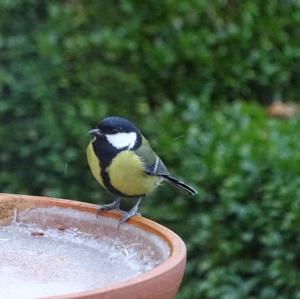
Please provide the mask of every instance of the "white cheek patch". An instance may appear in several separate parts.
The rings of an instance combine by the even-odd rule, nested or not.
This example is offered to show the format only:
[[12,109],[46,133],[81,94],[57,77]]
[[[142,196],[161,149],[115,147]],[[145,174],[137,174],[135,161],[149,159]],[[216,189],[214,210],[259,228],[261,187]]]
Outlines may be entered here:
[[137,134],[134,132],[130,132],[132,133],[125,133],[107,134],[106,136],[107,140],[111,145],[117,149],[120,149],[126,147],[130,149],[134,147],[135,144],[137,139]]

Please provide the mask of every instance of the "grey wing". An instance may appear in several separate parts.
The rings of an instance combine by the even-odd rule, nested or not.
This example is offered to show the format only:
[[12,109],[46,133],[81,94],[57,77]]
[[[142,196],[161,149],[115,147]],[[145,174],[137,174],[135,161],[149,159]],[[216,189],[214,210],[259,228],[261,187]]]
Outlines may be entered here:
[[168,175],[169,173],[167,168],[163,162],[156,154],[152,149],[149,144],[147,140],[143,137],[142,144],[139,149],[135,150],[136,153],[144,163],[144,170],[146,174],[159,176],[164,175]]

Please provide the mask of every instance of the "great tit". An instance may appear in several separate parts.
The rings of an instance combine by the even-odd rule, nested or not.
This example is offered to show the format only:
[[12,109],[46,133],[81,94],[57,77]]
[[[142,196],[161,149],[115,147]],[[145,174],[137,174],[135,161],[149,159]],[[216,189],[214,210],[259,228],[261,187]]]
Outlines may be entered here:
[[93,138],[87,148],[87,159],[92,173],[98,182],[107,190],[111,193],[118,196],[112,203],[99,206],[99,211],[115,209],[119,209],[120,205],[120,200],[122,197],[129,198],[138,198],[137,202],[129,212],[123,214],[119,222],[119,226],[133,216],[138,214],[139,205],[142,199],[151,192],[163,181],[165,181],[191,195],[197,194],[197,191],[183,182],[171,176],[165,165],[162,161],[152,149],[150,145],[139,129],[131,121],[120,117],[112,116],[104,119],[98,124],[96,128],[89,131]]

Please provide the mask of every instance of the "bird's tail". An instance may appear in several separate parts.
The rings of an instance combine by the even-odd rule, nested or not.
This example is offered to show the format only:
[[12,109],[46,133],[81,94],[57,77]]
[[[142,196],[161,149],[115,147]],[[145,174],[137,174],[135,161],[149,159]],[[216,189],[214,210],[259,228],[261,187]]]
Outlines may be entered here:
[[162,175],[162,176],[168,183],[177,188],[186,192],[191,195],[196,195],[197,193],[197,191],[193,188],[185,183],[169,175]]

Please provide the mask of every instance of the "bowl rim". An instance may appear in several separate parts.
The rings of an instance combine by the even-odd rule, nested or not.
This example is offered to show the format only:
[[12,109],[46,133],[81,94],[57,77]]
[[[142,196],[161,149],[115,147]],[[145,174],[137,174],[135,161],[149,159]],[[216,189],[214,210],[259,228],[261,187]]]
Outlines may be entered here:
[[[145,231],[153,234],[163,240],[168,244],[170,251],[169,257],[164,261],[150,270],[132,278],[119,282],[109,284],[103,287],[90,290],[71,293],[68,294],[43,297],[45,299],[74,299],[81,298],[84,296],[88,297],[96,294],[98,295],[110,292],[116,290],[124,289],[139,283],[147,282],[163,274],[180,265],[182,262],[186,263],[186,247],[184,242],[177,234],[166,227],[156,222],[141,216],[136,216],[128,220],[127,223]],[[98,206],[95,204],[74,200],[42,196],[24,195],[4,193],[0,193],[0,201],[14,201],[16,204],[26,202],[32,202],[39,207],[58,207],[72,209],[83,212],[93,213],[96,214]],[[120,215],[120,212],[114,210],[99,213],[101,216],[115,219],[119,219]]]

